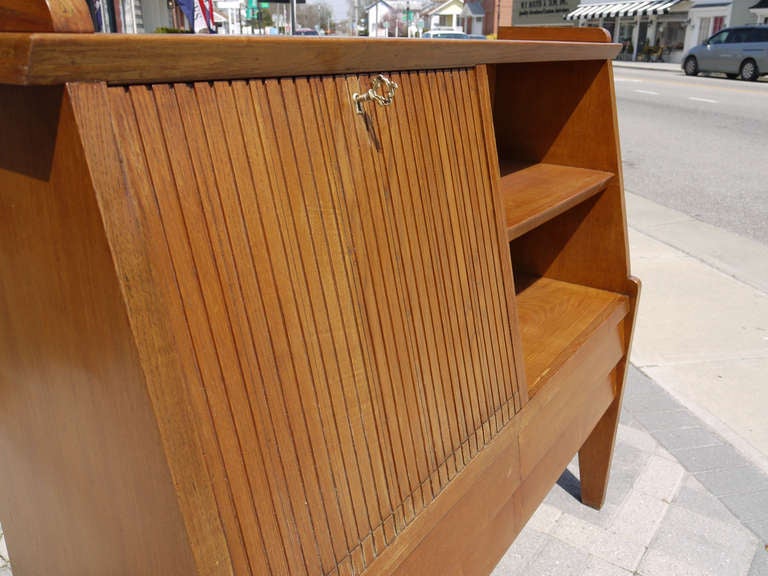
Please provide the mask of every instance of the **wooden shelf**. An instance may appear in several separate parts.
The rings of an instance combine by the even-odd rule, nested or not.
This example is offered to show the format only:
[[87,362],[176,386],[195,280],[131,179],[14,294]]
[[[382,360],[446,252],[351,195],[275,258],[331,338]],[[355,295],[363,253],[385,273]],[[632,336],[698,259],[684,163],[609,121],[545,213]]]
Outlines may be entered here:
[[529,396],[533,396],[552,374],[585,343],[596,330],[607,323],[617,324],[629,311],[629,300],[627,296],[620,294],[547,278],[517,276],[517,301]]
[[603,190],[614,175],[609,172],[545,163],[539,163],[524,167],[508,164],[503,167],[500,188],[505,214],[508,238],[510,241],[516,238]]

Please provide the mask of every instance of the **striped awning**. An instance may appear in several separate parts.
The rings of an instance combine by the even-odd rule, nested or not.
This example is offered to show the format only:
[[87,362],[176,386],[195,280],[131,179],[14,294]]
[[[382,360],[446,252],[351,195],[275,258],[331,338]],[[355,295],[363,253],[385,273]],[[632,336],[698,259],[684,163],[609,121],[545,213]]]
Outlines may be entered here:
[[669,12],[670,8],[681,0],[629,0],[617,2],[581,4],[574,10],[563,17],[567,20],[597,20],[603,18],[628,17],[648,15],[654,15],[665,14]]

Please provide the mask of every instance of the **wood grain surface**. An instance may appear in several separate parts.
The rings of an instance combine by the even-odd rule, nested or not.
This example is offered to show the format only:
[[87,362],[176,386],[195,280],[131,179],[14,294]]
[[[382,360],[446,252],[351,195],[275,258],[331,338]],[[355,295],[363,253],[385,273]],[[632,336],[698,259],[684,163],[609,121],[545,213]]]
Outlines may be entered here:
[[512,240],[555,217],[604,189],[614,174],[607,172],[543,163],[539,163],[519,169],[504,170],[500,183],[500,191],[504,206],[508,239]]
[[533,396],[546,380],[589,339],[592,333],[611,317],[614,327],[628,314],[628,298],[623,295],[547,278],[518,278],[519,293],[517,300],[528,382],[529,396]]
[[[17,138],[46,138],[52,128],[56,142],[49,173],[44,179],[0,167],[0,457],[3,467],[0,512],[14,568],[19,574],[164,574],[184,576],[195,573],[193,557],[141,364],[94,190],[89,159],[81,141],[77,115],[69,96],[63,91],[58,99],[43,98],[37,104],[58,108],[40,112],[41,118],[52,120],[53,126]],[[11,117],[18,111],[12,105],[23,98],[0,101],[0,107]]]
[[[218,503],[235,514],[226,534],[233,557],[245,557],[252,573],[359,573],[393,542],[521,408],[512,349],[511,270],[502,265],[500,204],[493,194],[475,70],[391,74],[400,87],[391,108],[365,103],[366,115],[356,115],[350,95],[367,89],[371,77],[359,76],[110,88],[110,97],[122,155],[143,155],[127,163],[127,176],[151,227],[171,258],[153,264],[171,267],[179,290],[171,307],[185,318],[184,338],[192,342],[186,362],[198,366],[207,404],[198,418],[211,421],[215,434],[200,436],[231,487],[232,498]],[[459,94],[451,123],[438,92]]]
[[499,40],[539,40],[558,41],[581,42],[591,42],[606,43],[611,42],[611,38],[606,29],[597,27],[577,27],[565,26],[561,27],[551,26],[542,27],[536,26],[514,26],[510,27],[500,27],[498,33]]
[[380,72],[390,70],[416,70],[474,66],[478,64],[514,61],[542,62],[552,60],[603,60],[614,57],[620,46],[615,44],[567,43],[536,41],[491,41],[420,39],[308,38],[285,37],[276,39],[247,36],[81,34],[3,34],[0,39],[0,82],[14,84],[57,84],[73,81],[105,81],[112,84],[127,84],[153,82],[179,82],[334,74],[354,72]]
[[92,20],[86,2],[82,0],[1,0],[0,5],[0,33],[7,32],[49,32],[72,33],[88,33],[94,31]]
[[[600,507],[605,494],[637,301],[637,286],[629,272],[611,59],[617,50],[602,31],[502,29],[500,42],[59,34],[46,27],[42,4],[0,0],[16,29],[27,18],[47,33],[0,32],[0,100],[13,115],[0,139],[0,454],[15,474],[0,479],[0,510],[15,566],[30,573],[89,573],[324,576],[442,574],[487,575],[578,450],[585,503]],[[390,107],[367,100],[357,114],[352,95],[367,92],[376,72],[399,84]],[[38,552],[67,526],[72,535]]]

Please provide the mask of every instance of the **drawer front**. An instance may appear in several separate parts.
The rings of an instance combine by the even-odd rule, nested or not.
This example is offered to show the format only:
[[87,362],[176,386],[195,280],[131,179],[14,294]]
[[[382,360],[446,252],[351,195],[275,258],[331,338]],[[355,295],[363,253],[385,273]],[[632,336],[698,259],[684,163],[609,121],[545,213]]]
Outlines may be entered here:
[[257,574],[358,574],[402,533],[520,408],[512,349],[511,276],[495,197],[494,150],[484,78],[474,69],[390,74],[398,86],[391,107],[367,100],[358,114],[351,96],[369,89],[370,75],[109,88],[115,126],[129,179],[142,208],[148,242],[162,247],[168,259],[155,258],[154,267],[169,266],[177,285],[167,291],[169,320],[177,328],[178,352],[186,364],[208,466],[233,562]]

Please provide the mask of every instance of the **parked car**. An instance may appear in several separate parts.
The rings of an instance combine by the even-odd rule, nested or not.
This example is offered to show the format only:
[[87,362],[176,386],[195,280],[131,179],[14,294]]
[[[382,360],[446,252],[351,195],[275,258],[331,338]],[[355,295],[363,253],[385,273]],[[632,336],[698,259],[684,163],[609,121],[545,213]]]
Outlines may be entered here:
[[422,35],[423,38],[429,38],[452,39],[467,39],[468,35],[465,33],[460,31],[446,30],[429,30]]
[[696,75],[701,72],[715,72],[724,73],[730,78],[735,78],[739,76],[744,80],[754,81],[761,75],[768,74],[768,26],[742,26],[723,29],[709,38],[702,44],[691,48],[682,61],[682,67],[686,75]]
[[295,31],[294,35],[297,36],[318,36],[319,34],[316,29],[308,28],[297,28]]

